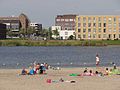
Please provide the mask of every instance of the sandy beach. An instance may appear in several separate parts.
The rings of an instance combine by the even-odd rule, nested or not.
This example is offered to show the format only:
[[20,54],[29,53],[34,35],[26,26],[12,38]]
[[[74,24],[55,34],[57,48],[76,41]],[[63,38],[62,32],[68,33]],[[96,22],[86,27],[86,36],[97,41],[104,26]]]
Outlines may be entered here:
[[[78,73],[78,74],[83,72],[84,68],[61,68],[61,70],[49,70],[45,71],[48,73],[45,75],[19,75],[21,71],[20,69],[0,69],[0,90],[120,90],[120,75],[102,76],[69,76],[69,74],[74,73]],[[48,80],[46,79],[50,79],[54,82],[49,83],[45,82]],[[61,78],[65,81],[63,82],[59,82],[60,78]],[[91,69],[95,70],[95,68],[89,68],[87,69]],[[75,81],[75,83],[71,83],[70,81]],[[102,68],[101,70],[103,70]]]

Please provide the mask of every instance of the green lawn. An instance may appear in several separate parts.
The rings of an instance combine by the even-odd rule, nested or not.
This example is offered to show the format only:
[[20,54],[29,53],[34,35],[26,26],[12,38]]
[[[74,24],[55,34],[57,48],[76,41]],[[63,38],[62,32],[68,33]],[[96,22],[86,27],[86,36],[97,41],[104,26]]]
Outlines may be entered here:
[[29,40],[15,39],[8,39],[4,40],[0,40],[0,46],[100,46],[115,45],[120,45],[120,40],[81,40],[83,41],[77,40],[52,40],[42,41],[44,40],[38,41]]

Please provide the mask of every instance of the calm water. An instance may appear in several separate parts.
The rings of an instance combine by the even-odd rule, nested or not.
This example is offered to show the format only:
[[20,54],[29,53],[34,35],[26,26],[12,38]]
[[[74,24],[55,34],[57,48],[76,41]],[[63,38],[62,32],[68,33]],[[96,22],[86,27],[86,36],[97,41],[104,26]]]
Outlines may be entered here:
[[42,63],[45,62],[49,63],[51,65],[55,66],[70,67],[74,67],[91,66],[95,66],[95,57],[97,52],[100,56],[101,66],[111,66],[111,62],[113,62],[117,63],[118,66],[120,66],[120,46],[116,46],[100,47],[88,47],[70,46],[54,46],[52,47],[0,47],[0,68],[20,68],[24,66],[26,67],[28,66],[35,61]]

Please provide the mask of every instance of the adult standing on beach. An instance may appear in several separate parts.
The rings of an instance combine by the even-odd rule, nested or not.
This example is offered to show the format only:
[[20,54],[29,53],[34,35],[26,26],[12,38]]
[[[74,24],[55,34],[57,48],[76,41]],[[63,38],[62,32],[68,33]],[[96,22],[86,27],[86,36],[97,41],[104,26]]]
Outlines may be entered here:
[[97,53],[96,58],[96,66],[97,68],[100,62],[99,55]]

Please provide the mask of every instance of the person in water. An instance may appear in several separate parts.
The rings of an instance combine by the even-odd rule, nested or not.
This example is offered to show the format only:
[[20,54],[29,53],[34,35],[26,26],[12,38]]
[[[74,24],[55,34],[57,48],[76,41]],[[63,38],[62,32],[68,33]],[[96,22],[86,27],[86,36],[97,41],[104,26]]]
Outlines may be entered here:
[[99,56],[97,53],[96,58],[96,66],[99,66],[100,61]]

